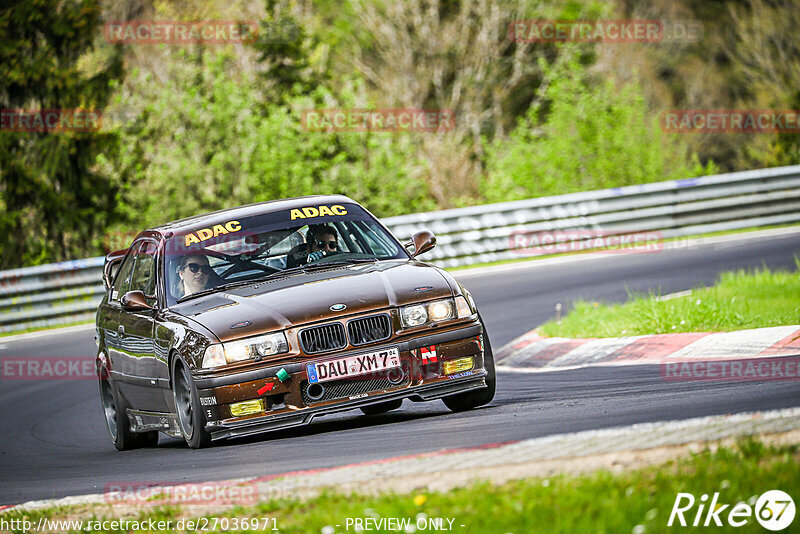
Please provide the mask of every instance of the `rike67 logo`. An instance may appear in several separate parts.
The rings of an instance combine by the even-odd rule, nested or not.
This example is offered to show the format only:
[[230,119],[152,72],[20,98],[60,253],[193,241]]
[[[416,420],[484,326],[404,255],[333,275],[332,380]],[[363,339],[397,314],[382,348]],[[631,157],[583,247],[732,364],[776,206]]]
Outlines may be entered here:
[[780,490],[769,490],[757,498],[753,497],[747,502],[739,502],[734,505],[719,503],[719,492],[714,493],[710,503],[708,494],[703,494],[698,501],[691,493],[678,493],[667,523],[668,528],[674,525],[699,527],[722,526],[726,524],[731,527],[740,527],[751,523],[753,518],[764,528],[771,531],[782,531],[792,524],[796,513],[795,503],[788,494]]

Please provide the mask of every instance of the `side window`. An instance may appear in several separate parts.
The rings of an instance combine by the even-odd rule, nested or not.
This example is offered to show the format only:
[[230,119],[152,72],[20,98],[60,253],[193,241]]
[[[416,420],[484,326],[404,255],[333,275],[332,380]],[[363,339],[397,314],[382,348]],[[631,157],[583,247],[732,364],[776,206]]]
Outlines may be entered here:
[[155,297],[155,267],[156,245],[153,241],[144,241],[136,252],[136,261],[131,280],[129,291],[140,290],[148,297]]
[[[112,287],[112,300],[119,300],[124,293],[128,291],[129,284],[135,261],[136,254],[134,250],[130,250],[122,262],[114,280]],[[133,247],[138,248],[140,244],[135,244]]]

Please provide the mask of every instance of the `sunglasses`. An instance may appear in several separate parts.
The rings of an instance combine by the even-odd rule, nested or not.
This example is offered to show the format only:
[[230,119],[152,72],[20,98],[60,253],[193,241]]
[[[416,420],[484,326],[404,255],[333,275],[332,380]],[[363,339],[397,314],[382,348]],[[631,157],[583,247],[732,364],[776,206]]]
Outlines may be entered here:
[[203,265],[195,263],[190,263],[185,266],[190,269],[191,273],[197,273],[202,270],[204,273],[209,274],[211,270],[210,266],[206,265]]
[[326,246],[331,249],[336,249],[338,246],[337,242],[333,240],[329,241],[315,241],[315,244],[317,248],[325,248]]

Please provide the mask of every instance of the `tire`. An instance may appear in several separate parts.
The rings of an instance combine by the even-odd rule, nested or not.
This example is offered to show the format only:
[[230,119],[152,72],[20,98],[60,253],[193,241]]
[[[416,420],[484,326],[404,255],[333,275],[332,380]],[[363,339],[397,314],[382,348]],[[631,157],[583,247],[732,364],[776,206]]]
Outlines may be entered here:
[[402,399],[397,399],[399,400],[388,401],[367,406],[361,407],[360,410],[366,415],[376,415],[400,408],[402,404]]
[[487,372],[486,380],[487,387],[480,389],[443,398],[443,402],[451,411],[458,412],[467,411],[477,407],[485,405],[492,401],[495,395],[496,387],[496,374],[492,348],[490,343],[488,335],[484,327],[483,338],[484,336],[484,367]]
[[101,378],[100,385],[101,405],[106,423],[112,442],[117,450],[121,451],[154,446],[158,443],[158,431],[152,431],[141,433],[133,433],[130,429],[130,422],[126,411],[127,405],[121,398],[112,382],[107,378]]
[[205,420],[200,405],[199,396],[190,371],[182,360],[176,357],[173,363],[173,392],[180,430],[188,446],[193,449],[205,447],[211,443],[211,436],[205,429]]

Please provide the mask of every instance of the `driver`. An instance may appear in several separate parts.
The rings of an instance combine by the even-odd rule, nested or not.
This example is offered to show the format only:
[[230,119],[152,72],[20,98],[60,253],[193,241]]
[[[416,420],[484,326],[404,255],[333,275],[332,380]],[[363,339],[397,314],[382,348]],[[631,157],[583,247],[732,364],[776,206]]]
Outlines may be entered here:
[[178,299],[189,295],[209,288],[209,276],[212,271],[208,259],[205,255],[187,255],[182,257],[178,269],[179,279],[177,286]]
[[338,234],[336,228],[328,225],[321,224],[319,225],[310,225],[306,237],[306,247],[308,252],[307,263],[315,261],[327,256],[338,252]]

